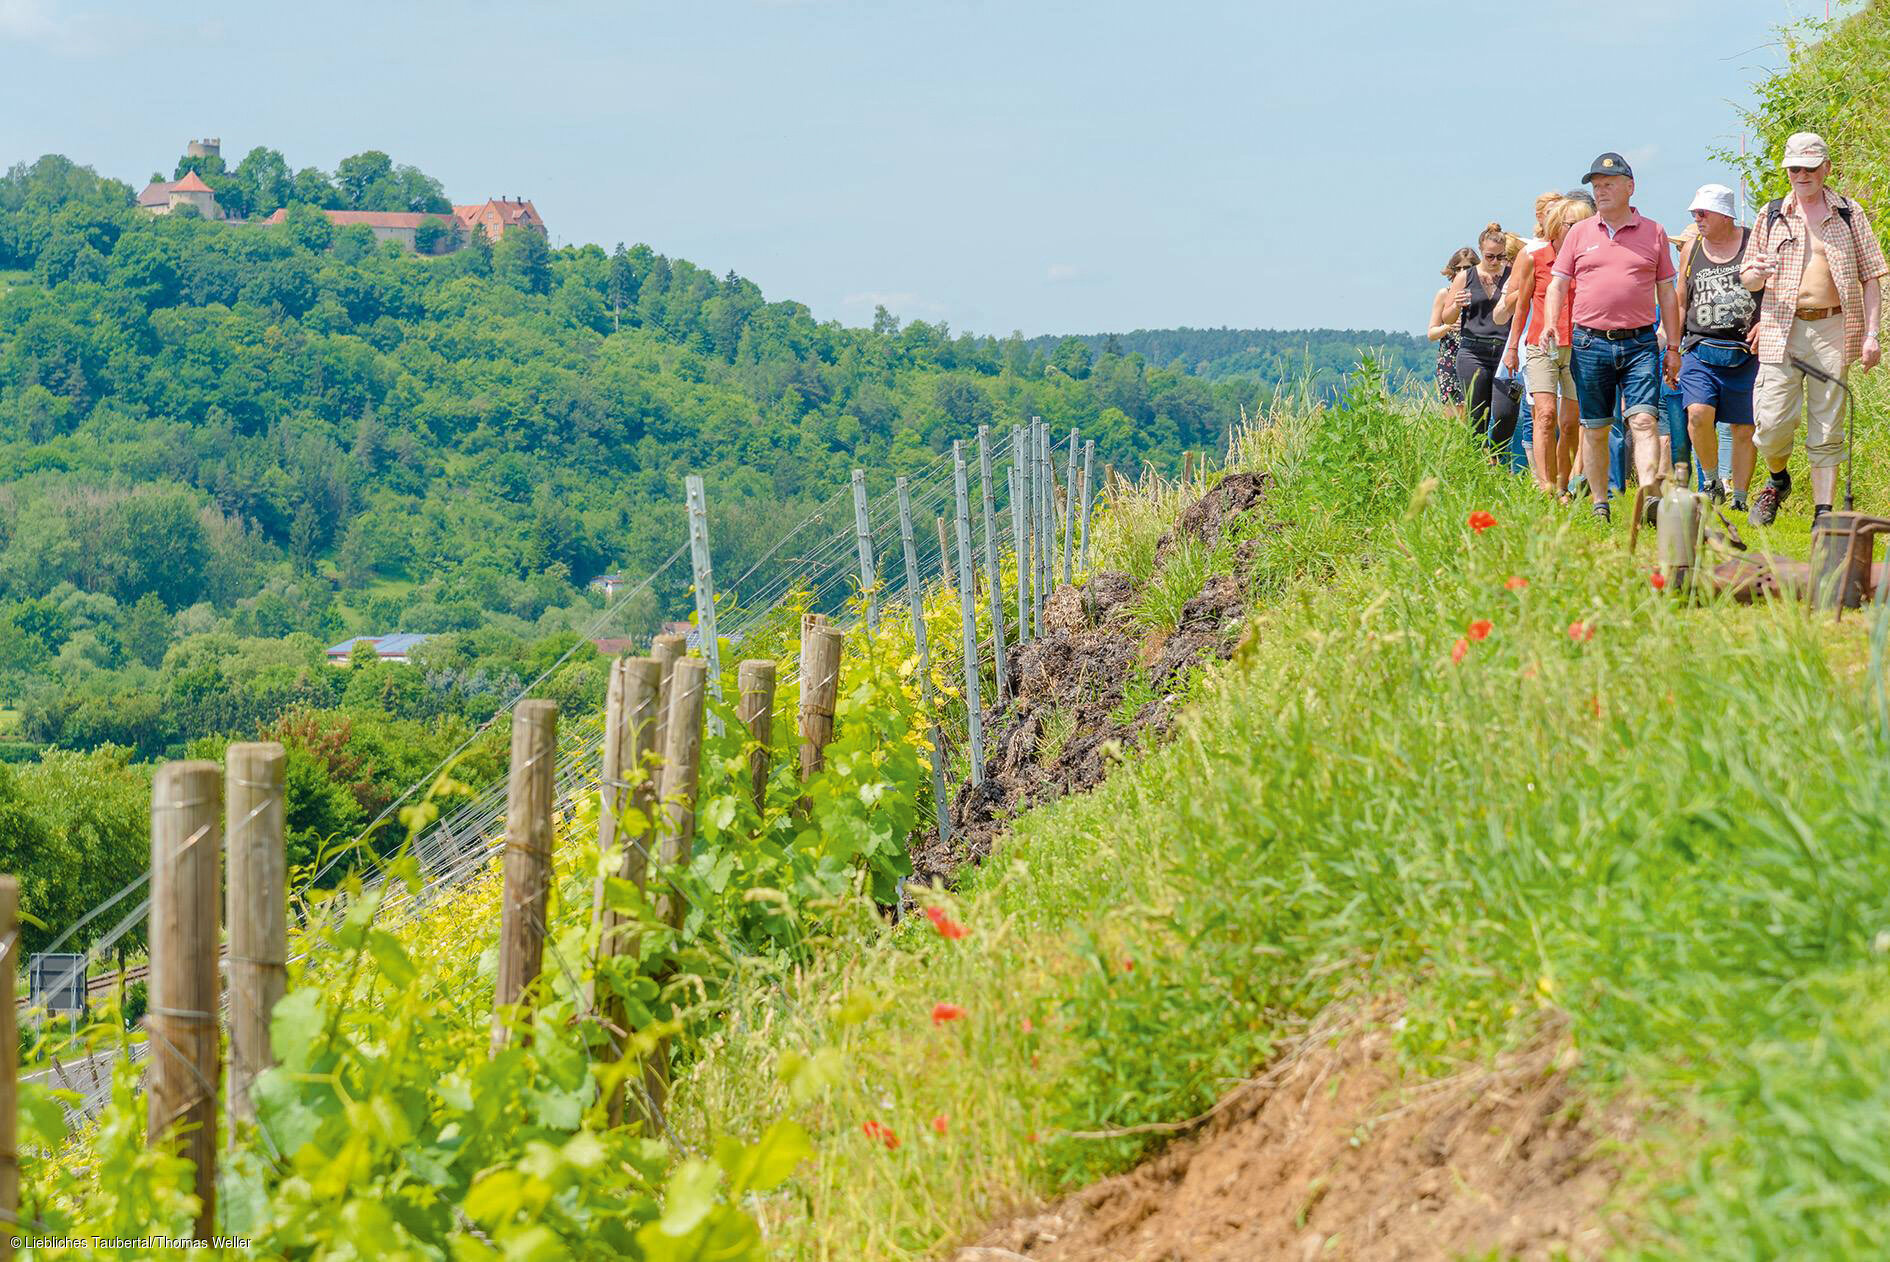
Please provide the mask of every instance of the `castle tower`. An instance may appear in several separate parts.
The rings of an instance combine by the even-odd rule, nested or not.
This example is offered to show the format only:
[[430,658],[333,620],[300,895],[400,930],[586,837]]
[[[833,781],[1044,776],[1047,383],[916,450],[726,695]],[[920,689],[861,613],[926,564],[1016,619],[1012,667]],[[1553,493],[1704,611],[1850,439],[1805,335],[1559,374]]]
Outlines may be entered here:
[[202,139],[191,139],[187,146],[186,157],[220,157],[220,137],[210,137]]

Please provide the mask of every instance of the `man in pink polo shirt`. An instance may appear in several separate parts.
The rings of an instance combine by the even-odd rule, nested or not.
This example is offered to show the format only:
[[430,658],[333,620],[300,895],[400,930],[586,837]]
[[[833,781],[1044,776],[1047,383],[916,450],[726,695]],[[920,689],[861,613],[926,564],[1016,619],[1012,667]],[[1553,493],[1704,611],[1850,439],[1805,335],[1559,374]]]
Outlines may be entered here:
[[[1546,307],[1558,310],[1573,286],[1572,372],[1581,416],[1583,464],[1597,520],[1608,521],[1608,433],[1617,415],[1625,416],[1633,438],[1637,475],[1642,486],[1653,487],[1659,468],[1659,377],[1674,381],[1680,367],[1680,311],[1674,295],[1675,268],[1664,228],[1630,205],[1635,186],[1630,166],[1619,153],[1603,153],[1582,180],[1592,188],[1598,214],[1571,227],[1556,255]],[[1656,330],[1657,309],[1666,334],[1664,355]],[[1651,522],[1658,500],[1648,501],[1648,517]]]

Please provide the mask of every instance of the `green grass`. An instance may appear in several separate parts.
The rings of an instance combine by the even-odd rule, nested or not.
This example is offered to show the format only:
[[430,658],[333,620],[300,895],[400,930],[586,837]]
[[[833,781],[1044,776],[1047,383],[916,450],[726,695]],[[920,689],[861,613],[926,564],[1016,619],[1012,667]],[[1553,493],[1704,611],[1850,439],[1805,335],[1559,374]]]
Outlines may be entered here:
[[[1190,1116],[1266,1059],[1276,1043],[1341,995],[1403,996],[1402,1054],[1416,1073],[1486,1059],[1525,1036],[1547,1008],[1566,1014],[1588,1087],[1658,1106],[1620,1202],[1624,1253],[1708,1258],[1890,1256],[1890,827],[1890,750],[1863,618],[1835,627],[1797,608],[1684,607],[1650,588],[1651,549],[1627,556],[1625,522],[1604,532],[1489,469],[1454,424],[1359,398],[1349,410],[1280,419],[1236,450],[1279,476],[1256,572],[1268,594],[1248,646],[1208,680],[1170,745],[1127,762],[1098,790],[1027,814],[951,903],[972,936],[949,943],[920,921],[889,937],[845,937],[784,992],[757,984],[677,1097],[683,1134],[755,1132],[792,1100],[780,1070],[823,1048],[845,1064],[809,1114],[821,1156],[765,1213],[775,1257],[930,1258],[994,1215],[1135,1161],[1142,1140],[1074,1140],[1061,1134]],[[1496,630],[1453,667],[1449,648],[1480,617]],[[890,1125],[907,1141],[894,1153],[859,1134],[867,1119]],[[968,1018],[939,1028],[927,1016],[939,1000],[964,1005]],[[1472,508],[1493,511],[1500,526],[1477,537],[1464,524]],[[1873,457],[1870,502],[1881,501],[1882,469]],[[1797,504],[1779,534],[1803,530]]]

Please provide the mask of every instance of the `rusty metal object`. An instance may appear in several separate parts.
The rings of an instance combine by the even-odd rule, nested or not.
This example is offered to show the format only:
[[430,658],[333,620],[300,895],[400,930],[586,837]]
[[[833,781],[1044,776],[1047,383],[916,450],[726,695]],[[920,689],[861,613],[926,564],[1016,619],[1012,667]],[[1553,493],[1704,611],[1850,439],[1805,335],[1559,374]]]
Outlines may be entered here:
[[1813,601],[1816,609],[1831,609],[1839,619],[1844,609],[1857,609],[1880,591],[1872,576],[1876,539],[1882,535],[1890,535],[1890,519],[1846,511],[1826,513],[1812,532]]

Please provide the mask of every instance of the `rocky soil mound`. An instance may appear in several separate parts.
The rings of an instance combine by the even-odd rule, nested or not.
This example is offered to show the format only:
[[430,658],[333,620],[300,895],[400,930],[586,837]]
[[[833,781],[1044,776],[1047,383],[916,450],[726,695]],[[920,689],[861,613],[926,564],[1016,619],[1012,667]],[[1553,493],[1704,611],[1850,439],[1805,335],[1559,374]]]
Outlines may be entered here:
[[[961,867],[981,860],[1012,817],[1034,804],[1093,787],[1104,778],[1112,761],[1135,744],[1145,745],[1167,732],[1190,670],[1205,661],[1225,659],[1235,648],[1248,606],[1248,594],[1234,575],[1215,575],[1183,609],[1176,629],[1165,636],[1146,632],[1131,614],[1141,593],[1126,573],[1100,570],[1082,585],[1059,588],[1045,605],[1045,635],[1011,652],[1011,683],[1015,693],[986,734],[987,773],[982,785],[960,784],[951,808],[952,837],[945,845],[930,833],[913,848],[914,880],[921,886],[935,879],[949,882]],[[1157,548],[1158,563],[1168,557],[1184,534],[1212,548],[1262,500],[1267,484],[1265,474],[1232,473],[1184,510]],[[1132,683],[1149,695],[1131,714],[1123,713],[1125,695]],[[1251,540],[1238,554],[1241,561],[1250,556]]]

